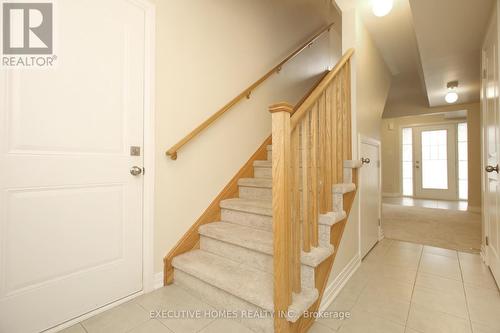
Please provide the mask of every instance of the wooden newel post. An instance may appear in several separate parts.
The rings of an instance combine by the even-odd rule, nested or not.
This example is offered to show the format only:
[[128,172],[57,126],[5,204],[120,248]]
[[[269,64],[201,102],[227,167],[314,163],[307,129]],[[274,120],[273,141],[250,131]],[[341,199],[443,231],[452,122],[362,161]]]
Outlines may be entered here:
[[275,328],[275,332],[284,333],[289,332],[289,324],[286,318],[282,314],[286,313],[292,301],[292,283],[291,266],[292,255],[290,205],[290,187],[289,189],[290,177],[291,149],[290,143],[291,139],[290,118],[293,111],[293,106],[287,103],[281,103],[270,106],[269,110],[272,114],[272,140],[273,144],[272,167],[272,192],[274,251],[274,303],[275,317],[274,322]]

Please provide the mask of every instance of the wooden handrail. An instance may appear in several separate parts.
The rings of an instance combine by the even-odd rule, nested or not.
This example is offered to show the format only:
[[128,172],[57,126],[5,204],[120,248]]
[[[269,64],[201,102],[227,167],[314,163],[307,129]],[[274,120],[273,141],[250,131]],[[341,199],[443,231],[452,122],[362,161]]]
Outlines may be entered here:
[[245,98],[249,98],[253,90],[254,90],[275,73],[279,73],[284,65],[285,64],[294,58],[318,39],[324,33],[330,30],[334,23],[331,23],[320,30],[311,37],[308,41],[304,43],[269,71],[225,105],[218,111],[211,116],[182,139],[166,151],[166,155],[170,157],[172,160],[176,160],[178,150],[180,149],[200,133],[208,127],[240,101]]
[[354,49],[348,49],[336,65],[321,81],[317,86],[300,105],[296,109],[291,119],[291,129],[293,130],[297,125],[301,119],[305,116],[308,111],[328,86],[330,83],[337,75],[354,53]]
[[[335,235],[330,234],[330,240],[320,239],[319,214],[331,214],[331,222],[335,225],[339,218],[346,219],[338,215],[344,208],[338,205],[344,200],[343,194],[336,191],[335,195],[342,195],[342,198],[334,197],[335,184],[351,184],[353,172],[344,176],[344,161],[352,160],[351,132],[351,58],[355,51],[351,48],[341,58],[334,68],[325,75],[321,79],[295,107],[285,102],[272,105],[268,108],[272,115],[272,204],[273,238],[274,313],[286,313],[292,303],[292,294],[301,294],[303,280],[301,266],[301,253],[308,253],[319,246],[331,245]],[[303,332],[292,328],[287,319],[281,316],[274,316],[274,331],[282,333]]]

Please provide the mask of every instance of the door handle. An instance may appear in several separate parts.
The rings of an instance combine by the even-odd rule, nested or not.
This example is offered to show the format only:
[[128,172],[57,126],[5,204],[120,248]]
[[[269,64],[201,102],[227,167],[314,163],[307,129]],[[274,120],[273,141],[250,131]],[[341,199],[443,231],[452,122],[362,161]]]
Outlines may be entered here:
[[370,159],[368,158],[366,158],[362,157],[361,160],[362,164],[368,164],[370,163]]
[[133,166],[130,170],[130,174],[134,176],[137,176],[142,174],[143,173],[143,169],[142,168],[137,166]]
[[490,165],[489,165],[485,168],[486,172],[490,173],[494,171],[496,171],[496,173],[499,173],[499,166],[498,164],[494,167]]

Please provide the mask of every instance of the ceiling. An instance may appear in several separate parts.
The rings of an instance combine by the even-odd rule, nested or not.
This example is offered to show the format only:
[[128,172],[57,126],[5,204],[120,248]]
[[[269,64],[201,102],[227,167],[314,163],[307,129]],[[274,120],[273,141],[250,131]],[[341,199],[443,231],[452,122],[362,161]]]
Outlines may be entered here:
[[407,0],[396,0],[393,9],[390,14],[382,18],[374,16],[372,12],[370,0],[361,0],[358,5],[360,10],[361,17],[365,25],[382,55],[392,74],[397,75],[401,73],[414,72],[419,68],[420,60],[418,54],[418,49],[413,26],[411,10]]
[[447,105],[444,98],[447,91],[446,84],[450,81],[458,80],[459,104],[479,101],[480,73],[480,49],[494,0],[394,0],[393,10],[385,17],[377,17],[371,12],[371,0],[358,0],[358,9],[364,23],[394,77],[387,104],[401,105],[403,103],[411,103],[426,108]]
[[447,91],[446,84],[450,81],[459,80],[459,86],[457,90],[460,97],[459,103],[479,102],[481,47],[491,12],[493,1],[487,0],[410,0],[410,5],[412,10],[416,36],[418,43],[429,103],[430,107],[445,105],[444,96]]

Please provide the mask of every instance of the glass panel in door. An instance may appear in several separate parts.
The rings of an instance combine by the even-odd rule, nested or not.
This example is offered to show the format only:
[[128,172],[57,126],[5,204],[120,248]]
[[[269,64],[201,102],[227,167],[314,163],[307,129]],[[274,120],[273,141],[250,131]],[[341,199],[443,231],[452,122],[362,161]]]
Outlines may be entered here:
[[422,187],[425,189],[448,189],[448,164],[447,141],[447,137],[448,135],[447,130],[434,130],[430,131],[421,131],[422,153],[422,159],[421,163],[422,167]]
[[458,200],[457,149],[457,128],[456,124],[444,124],[442,125],[434,125],[414,128],[415,154],[414,170],[415,172],[415,197],[429,199]]

